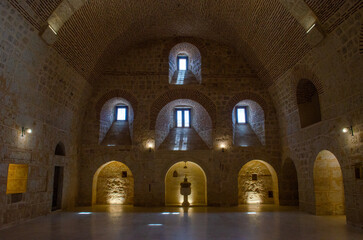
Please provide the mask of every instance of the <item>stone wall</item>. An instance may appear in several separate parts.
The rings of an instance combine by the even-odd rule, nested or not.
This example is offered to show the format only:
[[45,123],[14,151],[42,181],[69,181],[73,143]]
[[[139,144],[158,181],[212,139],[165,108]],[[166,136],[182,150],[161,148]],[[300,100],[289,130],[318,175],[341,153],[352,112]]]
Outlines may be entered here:
[[[256,161],[252,161],[243,166],[239,174],[238,179],[238,186],[239,190],[238,195],[238,200],[239,204],[247,204],[251,203],[253,204],[268,203],[273,204],[274,200],[273,195],[269,197],[269,191],[273,192],[273,180],[272,175],[267,167],[263,163]],[[255,175],[255,180],[252,175]]]
[[338,161],[333,154],[326,150],[321,151],[315,160],[313,173],[314,179],[314,189],[315,197],[316,215],[343,215],[345,212],[344,189],[343,182],[343,178],[341,168]]
[[[346,8],[342,8],[339,15],[347,17],[345,21],[341,21],[339,25],[326,36],[324,40],[307,54],[295,65],[283,74],[269,90],[277,110],[280,126],[280,135],[282,140],[283,158],[291,158],[296,166],[298,176],[300,209],[316,214],[313,174],[313,166],[319,152],[323,150],[328,150],[335,155],[340,164],[343,176],[347,222],[357,226],[363,226],[363,209],[361,204],[363,197],[363,181],[354,178],[354,165],[362,163],[363,143],[362,131],[363,127],[363,86],[362,82],[363,70],[363,59],[359,49],[359,45],[363,10],[345,13]],[[322,121],[301,129],[297,104],[296,93],[298,82],[302,79],[307,79],[313,82],[319,94]],[[353,126],[354,136],[348,133],[343,133],[342,129],[349,126]]]
[[116,162],[111,162],[105,166],[103,166],[101,170],[97,175],[95,181],[97,185],[94,187],[96,191],[96,204],[119,204],[128,205],[133,204],[134,190],[134,179],[132,174],[128,167],[122,163],[114,161]]
[[[6,1],[0,1],[0,8],[0,161],[0,227],[18,223],[24,220],[47,214],[51,211],[53,183],[54,166],[64,166],[63,199],[63,208],[69,208],[74,206],[77,193],[77,169],[78,153],[77,134],[79,133],[81,116],[84,110],[85,102],[90,93],[90,85],[72,68],[53,50],[44,43],[38,35],[36,30]],[[20,201],[13,203],[11,194],[6,194],[7,177],[9,164],[27,164],[29,167],[27,189],[20,197]],[[55,147],[61,141],[65,143],[66,157],[55,156]],[[33,133],[21,137],[21,127],[31,128]]]
[[[264,85],[249,66],[242,56],[233,49],[221,44],[212,41],[190,38],[182,41],[193,43],[200,51],[202,55],[202,84],[181,86],[169,84],[168,77],[170,49],[176,45],[175,39],[152,40],[138,45],[126,52],[120,52],[117,58],[113,59],[100,77],[94,83],[95,92],[89,102],[83,124],[82,150],[79,194],[78,201],[79,205],[90,205],[92,192],[92,176],[101,165],[113,160],[125,163],[133,172],[135,180],[135,188],[134,205],[159,206],[165,204],[165,177],[169,168],[175,163],[181,161],[191,161],[201,166],[207,177],[207,193],[208,205],[219,206],[229,206],[238,204],[238,172],[246,162],[255,159],[260,159],[270,163],[278,172],[280,167],[280,148],[277,119],[272,101]],[[132,147],[122,146],[107,147],[98,145],[99,123],[99,112],[104,102],[116,96],[130,102],[134,110],[134,115]],[[178,100],[187,100],[197,110],[201,120],[193,123],[196,129],[209,145],[210,150],[176,151],[158,150],[158,146],[173,124],[172,112],[168,104],[175,106],[182,102]],[[233,146],[233,129],[232,114],[234,106],[239,102],[250,98],[263,108],[265,116],[265,146],[249,147]],[[149,152],[148,142],[156,143],[156,147]],[[221,142],[227,146],[223,153],[220,146]]]

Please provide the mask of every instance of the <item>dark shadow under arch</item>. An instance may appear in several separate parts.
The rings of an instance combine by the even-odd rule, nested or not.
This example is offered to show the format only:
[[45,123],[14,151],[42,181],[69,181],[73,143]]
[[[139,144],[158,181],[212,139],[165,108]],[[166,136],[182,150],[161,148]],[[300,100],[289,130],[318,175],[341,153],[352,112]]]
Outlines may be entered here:
[[64,144],[61,142],[59,142],[56,146],[55,151],[55,155],[60,156],[66,156],[66,153]]

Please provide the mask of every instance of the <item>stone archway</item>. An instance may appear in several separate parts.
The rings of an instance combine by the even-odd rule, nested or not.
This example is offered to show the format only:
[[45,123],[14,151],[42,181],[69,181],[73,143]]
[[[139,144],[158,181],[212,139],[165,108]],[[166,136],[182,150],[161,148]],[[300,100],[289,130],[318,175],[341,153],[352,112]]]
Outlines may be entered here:
[[165,179],[165,205],[169,205],[180,206],[183,200],[183,197],[180,193],[180,183],[183,182],[185,176],[187,176],[188,180],[191,184],[191,195],[189,195],[189,201],[192,206],[200,206],[207,205],[207,179],[204,171],[198,164],[188,161],[187,162],[181,161],[171,166],[166,174]]
[[278,205],[279,201],[278,182],[277,175],[274,169],[271,165],[264,161],[258,160],[252,160],[245,164],[241,169],[238,175],[238,204],[274,204]]
[[316,215],[344,215],[345,213],[344,186],[343,181],[343,177],[340,165],[337,159],[334,154],[327,150],[323,150],[318,154],[314,164],[313,177],[314,175],[314,187],[315,199]]
[[99,168],[94,175],[93,179],[92,194],[92,204],[111,204],[132,205],[134,201],[134,178],[130,169],[124,164],[120,162],[116,161],[110,161]]

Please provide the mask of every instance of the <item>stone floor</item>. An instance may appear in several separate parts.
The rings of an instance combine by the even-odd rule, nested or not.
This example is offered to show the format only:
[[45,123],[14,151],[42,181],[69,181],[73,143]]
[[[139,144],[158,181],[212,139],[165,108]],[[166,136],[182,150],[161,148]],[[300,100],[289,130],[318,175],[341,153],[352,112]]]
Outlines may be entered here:
[[189,208],[187,212],[180,208],[142,208],[127,206],[99,206],[91,208],[79,208],[69,212],[56,212],[44,217],[38,218],[7,229],[0,230],[0,240],[28,239],[40,240],[47,239],[57,240],[90,239],[95,240],[130,239],[134,240],[139,239],[204,239],[208,240],[221,239],[240,239],[297,240],[301,239],[308,240],[325,240],[363,239],[363,231],[346,225],[344,216],[316,216],[301,212],[291,207],[277,207],[270,205],[252,205],[232,208],[221,208],[201,207]]

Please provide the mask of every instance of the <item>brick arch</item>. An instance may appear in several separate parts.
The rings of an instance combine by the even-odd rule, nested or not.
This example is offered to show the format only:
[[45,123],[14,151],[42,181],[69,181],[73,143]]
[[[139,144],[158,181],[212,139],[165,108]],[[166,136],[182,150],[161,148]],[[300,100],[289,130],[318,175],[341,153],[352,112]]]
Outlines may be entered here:
[[291,92],[292,90],[291,96],[293,96],[295,105],[297,108],[297,91],[299,82],[303,79],[308,80],[314,85],[316,89],[319,96],[324,93],[323,83],[322,82],[311,70],[308,66],[304,65],[300,65],[294,68],[294,69],[292,81],[292,87]]
[[136,118],[138,103],[137,99],[130,93],[128,91],[119,89],[115,89],[117,90],[113,90],[106,93],[101,97],[100,97],[95,106],[96,113],[96,117],[97,121],[99,119],[99,115],[102,109],[102,108],[107,101],[113,98],[120,97],[118,98],[123,98],[129,102],[130,102],[131,105],[133,109],[134,114],[134,118]]
[[260,96],[260,95],[253,92],[240,92],[232,97],[229,101],[227,105],[228,119],[228,120],[232,125],[232,116],[233,108],[240,102],[244,100],[250,100],[254,101],[259,104],[262,108],[265,114],[265,118],[266,118],[267,110],[268,110],[268,106],[266,102],[263,97]]
[[175,38],[168,40],[165,44],[165,46],[162,53],[162,57],[166,59],[169,59],[169,55],[172,48],[178,44],[181,43],[186,42],[191,44],[195,46],[199,50],[202,57],[206,55],[207,49],[207,48],[202,40],[198,38],[182,37],[177,37],[179,38]]
[[154,130],[156,122],[157,117],[162,108],[170,102],[179,99],[189,99],[199,103],[205,108],[209,115],[212,121],[213,129],[216,124],[216,107],[213,101],[206,96],[200,92],[196,90],[184,89],[174,89],[176,90],[171,90],[164,93],[157,98],[152,104],[150,108],[150,130]]

